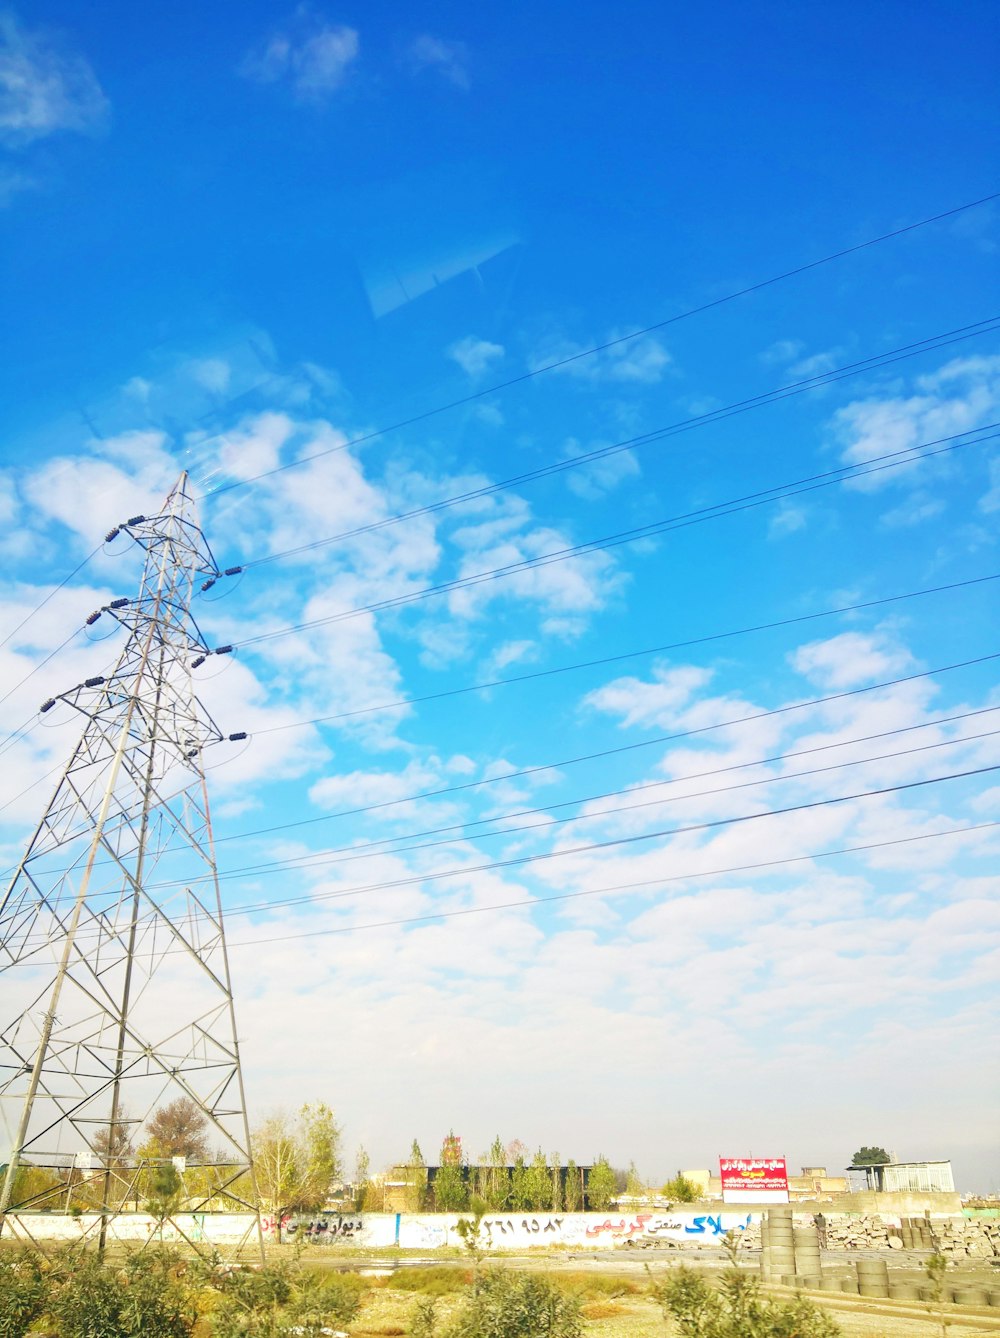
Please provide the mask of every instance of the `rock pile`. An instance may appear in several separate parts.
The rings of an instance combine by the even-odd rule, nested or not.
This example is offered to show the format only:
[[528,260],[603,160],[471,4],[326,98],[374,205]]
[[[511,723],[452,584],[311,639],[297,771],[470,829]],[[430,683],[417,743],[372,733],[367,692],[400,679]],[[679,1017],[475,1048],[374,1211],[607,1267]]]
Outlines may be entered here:
[[1000,1221],[959,1218],[953,1218],[942,1221],[935,1221],[933,1225],[939,1253],[954,1258],[988,1259],[1000,1255]]

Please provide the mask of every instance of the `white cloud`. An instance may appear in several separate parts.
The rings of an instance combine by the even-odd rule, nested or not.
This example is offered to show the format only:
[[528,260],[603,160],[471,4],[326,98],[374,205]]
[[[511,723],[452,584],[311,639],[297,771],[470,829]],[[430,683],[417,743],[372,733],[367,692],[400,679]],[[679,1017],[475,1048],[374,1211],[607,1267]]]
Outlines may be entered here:
[[91,132],[101,127],[106,120],[109,104],[90,65],[82,55],[67,48],[52,32],[24,29],[10,12],[0,13],[0,138],[16,148],[61,131]]
[[887,678],[904,673],[914,665],[908,650],[891,642],[887,635],[879,633],[870,634],[847,632],[834,637],[802,646],[789,658],[795,669],[824,689],[833,691],[856,686],[867,681]]
[[351,27],[332,25],[301,8],[290,31],[273,33],[258,49],[248,54],[239,70],[244,76],[261,83],[288,83],[299,102],[321,103],[344,84],[350,67],[358,59],[360,48],[358,32]]
[[792,362],[801,356],[805,349],[805,345],[801,340],[787,339],[781,339],[771,345],[759,355],[762,362],[766,365],[784,364]]
[[[626,480],[640,475],[641,469],[635,453],[630,450],[623,450],[574,467],[567,471],[567,485],[571,492],[585,500],[596,500],[605,496]],[[565,443],[564,454],[569,458],[581,453],[580,443],[571,438]],[[601,443],[595,443],[590,449],[600,449]]]
[[651,335],[623,336],[622,332],[616,330],[595,344],[611,343],[611,347],[591,354],[586,346],[558,336],[545,340],[534,349],[528,360],[529,370],[535,371],[559,362],[565,362],[564,366],[557,368],[559,372],[582,380],[652,385],[660,382],[673,363],[671,355],[659,339]]
[[945,506],[943,499],[930,497],[919,491],[899,505],[884,513],[881,517],[882,524],[889,528],[909,528],[920,524],[941,514]]
[[407,60],[413,72],[433,71],[460,89],[468,90],[470,86],[468,71],[468,51],[462,42],[449,42],[423,33],[414,39],[407,50]]
[[804,508],[783,501],[769,522],[768,531],[769,538],[776,539],[801,531],[807,525],[807,515]]
[[447,356],[458,364],[470,378],[477,379],[490,369],[493,363],[503,358],[505,351],[502,345],[470,335],[450,345],[446,352]]
[[989,464],[989,472],[990,486],[988,490],[980,499],[978,503],[978,509],[985,514],[993,514],[1000,510],[1000,457],[994,457]]
[[[1000,405],[1000,355],[988,357],[969,357],[952,360],[937,372],[917,379],[917,394],[855,401],[836,412],[832,420],[833,433],[841,446],[841,459],[847,464],[859,464],[890,453],[906,450],[973,429],[995,418]],[[884,472],[871,474],[851,482],[849,486],[870,492],[910,475],[919,466],[915,463]]]
[[633,677],[621,678],[589,694],[585,699],[585,704],[597,710],[620,716],[622,726],[629,727],[637,725],[667,727],[676,722],[681,712],[691,705],[693,695],[711,680],[711,671],[693,666],[659,666],[654,669],[651,681],[643,681]]

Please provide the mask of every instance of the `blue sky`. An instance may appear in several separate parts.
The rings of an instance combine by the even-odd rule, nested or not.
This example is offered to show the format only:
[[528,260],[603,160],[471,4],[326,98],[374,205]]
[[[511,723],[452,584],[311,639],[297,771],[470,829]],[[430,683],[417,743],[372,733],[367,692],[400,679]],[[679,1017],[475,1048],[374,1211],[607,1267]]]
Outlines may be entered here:
[[[997,191],[996,10],[987,4],[533,8],[172,5],[168,10],[41,3],[0,13],[0,429],[3,433],[1,636],[41,603],[116,521],[156,506],[182,467],[192,470],[210,543],[224,566],[276,556],[198,602],[209,637],[238,644],[228,669],[204,673],[203,696],[222,725],[254,736],[211,774],[252,1111],[326,1098],[378,1165],[456,1130],[473,1156],[497,1134],[585,1161],[600,1151],[655,1178],[747,1151],[839,1167],[860,1143],[884,1143],[904,1158],[953,1156],[963,1186],[997,1189],[995,1019],[1000,799],[996,668],[997,636],[996,580],[789,626],[789,619],[995,575],[1000,504],[1000,335],[984,323],[996,315],[998,203],[989,201],[689,317],[689,310]],[[102,551],[0,650],[4,733],[109,655],[82,635],[20,684],[96,604],[133,586],[133,559]],[[36,728],[10,751],[0,793],[3,854],[15,861],[70,736]],[[420,591],[773,489],[787,490],[761,505],[424,598]],[[385,704],[767,624],[783,626],[384,711]],[[675,425],[690,428],[455,505],[450,499]],[[264,876],[249,867],[392,838],[364,859]],[[535,829],[483,836],[484,820],[540,807]],[[715,421],[691,421],[812,378],[801,392]],[[792,807],[797,812],[669,836],[664,830]],[[806,493],[784,487],[841,468],[857,475]],[[930,779],[934,784],[805,809],[817,801]],[[375,524],[369,531],[290,557],[297,546]],[[332,812],[403,800],[347,819]]]

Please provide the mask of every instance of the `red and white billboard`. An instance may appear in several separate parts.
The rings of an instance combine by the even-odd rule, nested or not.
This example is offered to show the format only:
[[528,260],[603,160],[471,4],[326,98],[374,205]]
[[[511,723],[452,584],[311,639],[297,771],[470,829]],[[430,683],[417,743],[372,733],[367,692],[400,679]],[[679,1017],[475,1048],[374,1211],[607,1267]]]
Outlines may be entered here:
[[775,1202],[787,1203],[789,1199],[786,1162],[784,1158],[719,1158],[723,1200],[728,1203]]

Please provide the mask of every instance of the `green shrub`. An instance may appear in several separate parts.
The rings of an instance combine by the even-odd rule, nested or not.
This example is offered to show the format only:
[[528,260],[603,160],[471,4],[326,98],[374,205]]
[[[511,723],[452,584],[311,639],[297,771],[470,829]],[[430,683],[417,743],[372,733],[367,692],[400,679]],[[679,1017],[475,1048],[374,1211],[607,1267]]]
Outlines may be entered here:
[[323,1329],[349,1322],[357,1314],[360,1293],[366,1285],[353,1275],[325,1277],[280,1264],[259,1269],[238,1269],[215,1276],[212,1285],[219,1293],[219,1299],[211,1314],[211,1329],[215,1338],[277,1338],[293,1332],[311,1338],[322,1333]]
[[789,1302],[761,1298],[757,1279],[734,1266],[726,1270],[717,1287],[696,1272],[683,1266],[673,1269],[653,1287],[653,1292],[684,1338],[837,1338],[842,1331],[827,1314],[803,1297]]
[[435,1316],[435,1300],[428,1296],[423,1296],[417,1300],[410,1326],[411,1338],[434,1338]]
[[579,1338],[582,1328],[578,1298],[562,1292],[547,1279],[536,1275],[514,1273],[501,1269],[491,1269],[479,1275],[456,1317],[446,1331],[445,1338]]
[[38,1257],[25,1251],[11,1256],[0,1256],[0,1338],[22,1338],[29,1330],[34,1319],[42,1313],[47,1289]]
[[58,1321],[61,1338],[129,1338],[130,1334],[148,1338],[189,1338],[197,1318],[188,1290],[179,1279],[180,1268],[177,1257],[169,1253],[152,1251],[129,1257],[121,1267],[105,1266],[96,1256],[81,1253],[66,1257],[52,1273],[44,1309]]

